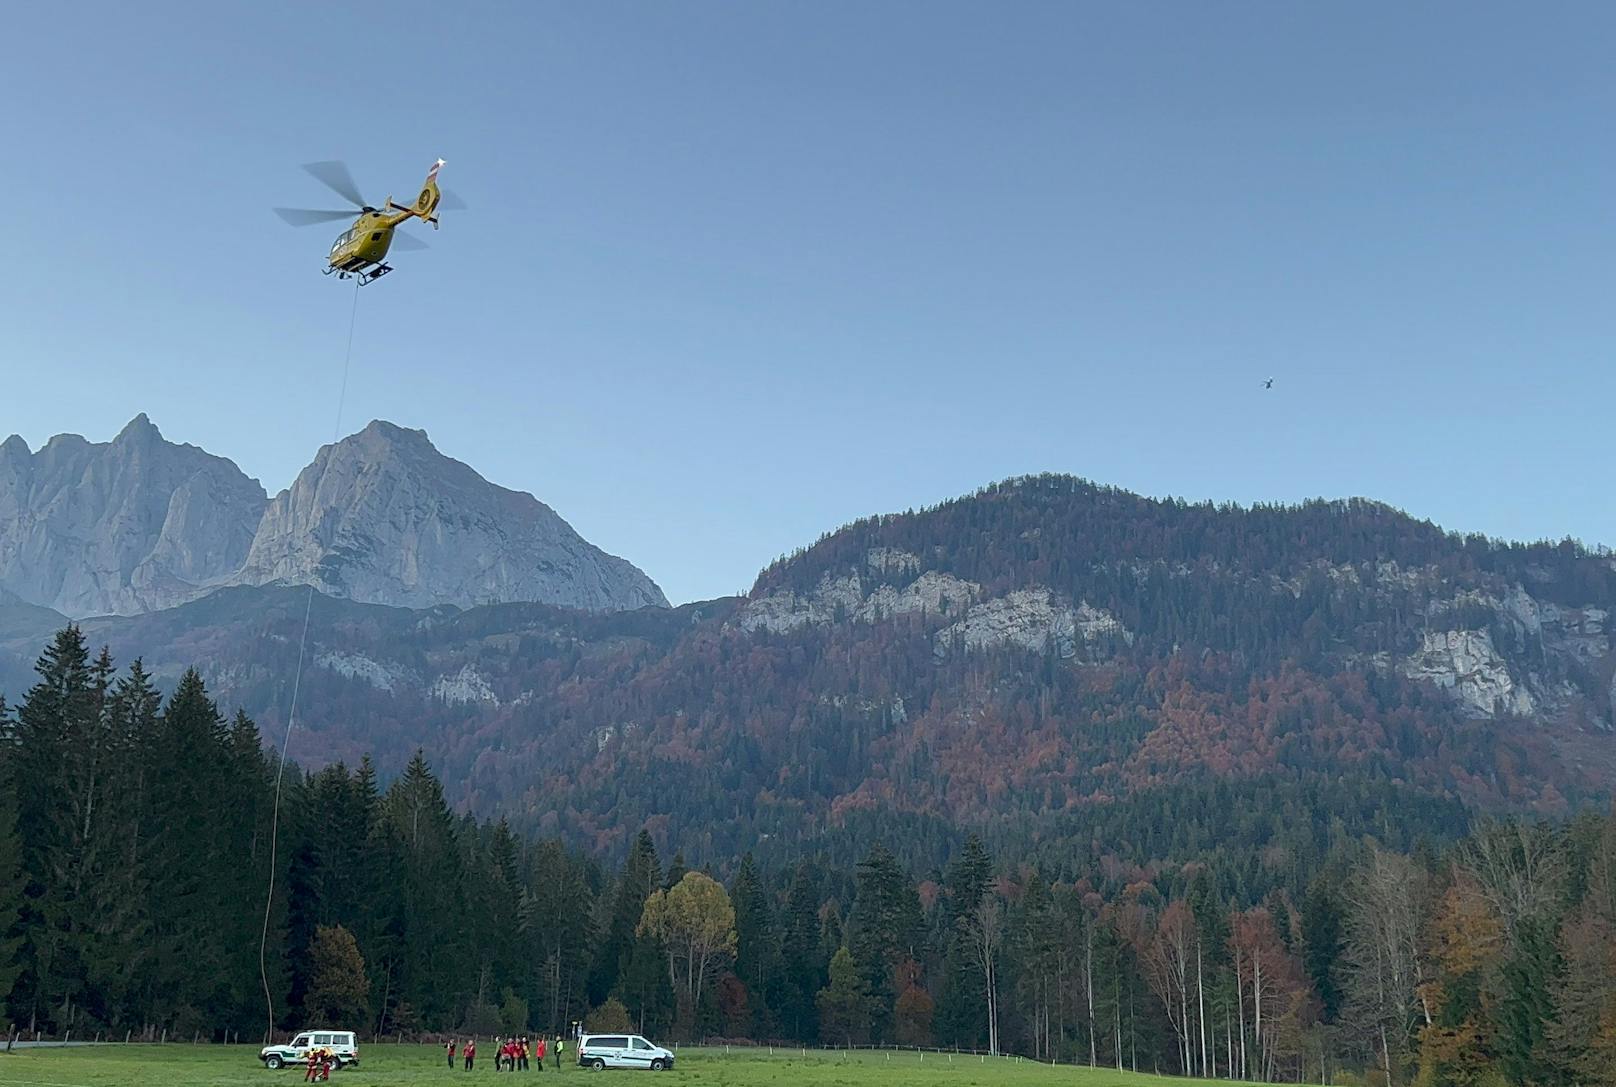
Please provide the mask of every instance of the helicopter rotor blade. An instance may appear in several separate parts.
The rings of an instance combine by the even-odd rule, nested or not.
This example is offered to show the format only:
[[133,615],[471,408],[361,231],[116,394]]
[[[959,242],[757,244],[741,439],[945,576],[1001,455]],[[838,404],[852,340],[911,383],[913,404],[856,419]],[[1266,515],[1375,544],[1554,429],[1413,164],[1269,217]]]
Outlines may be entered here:
[[437,210],[447,210],[456,211],[469,210],[469,206],[457,193],[446,189],[441,191],[441,198]]
[[303,169],[311,175],[348,201],[358,207],[366,207],[366,202],[360,194],[358,188],[345,164],[341,161],[331,160],[304,164]]
[[428,244],[422,240],[400,230],[395,230],[393,236],[391,247],[396,250],[405,251],[420,251],[430,248]]
[[354,218],[356,213],[351,210],[326,210],[287,208],[278,208],[271,209],[282,219],[290,225],[298,227]]

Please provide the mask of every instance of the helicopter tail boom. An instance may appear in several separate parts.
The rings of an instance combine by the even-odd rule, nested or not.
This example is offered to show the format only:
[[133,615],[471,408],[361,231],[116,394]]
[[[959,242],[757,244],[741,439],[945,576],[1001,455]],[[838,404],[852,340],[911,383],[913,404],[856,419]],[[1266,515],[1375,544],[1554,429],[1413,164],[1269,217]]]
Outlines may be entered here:
[[444,164],[444,160],[439,159],[432,165],[414,204],[408,208],[397,204],[391,205],[398,210],[405,211],[430,223],[437,229],[438,223],[436,212],[442,196],[437,184],[437,176],[440,169]]

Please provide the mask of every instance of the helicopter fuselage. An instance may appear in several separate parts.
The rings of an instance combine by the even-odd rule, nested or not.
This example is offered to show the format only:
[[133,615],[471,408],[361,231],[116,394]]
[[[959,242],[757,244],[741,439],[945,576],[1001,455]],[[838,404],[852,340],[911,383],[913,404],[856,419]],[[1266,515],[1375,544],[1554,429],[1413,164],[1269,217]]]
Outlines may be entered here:
[[358,217],[348,231],[337,237],[331,247],[329,254],[329,270],[345,272],[360,272],[372,265],[379,265],[385,258],[392,242],[394,228],[407,217],[407,213],[391,215],[370,211]]

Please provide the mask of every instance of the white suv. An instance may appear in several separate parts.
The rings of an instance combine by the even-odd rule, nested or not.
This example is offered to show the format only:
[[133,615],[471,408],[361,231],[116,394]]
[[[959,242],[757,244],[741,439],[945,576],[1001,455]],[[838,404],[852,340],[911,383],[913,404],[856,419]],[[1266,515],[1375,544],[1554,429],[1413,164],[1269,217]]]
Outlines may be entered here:
[[608,1068],[631,1068],[658,1071],[673,1068],[675,1055],[667,1049],[657,1046],[640,1036],[628,1034],[597,1034],[581,1036],[578,1047],[578,1061],[581,1066],[597,1070]]
[[306,1063],[310,1049],[327,1049],[331,1051],[338,1067],[357,1065],[359,1061],[355,1032],[320,1030],[300,1032],[288,1044],[266,1046],[260,1051],[259,1058],[268,1069],[277,1069],[283,1066]]

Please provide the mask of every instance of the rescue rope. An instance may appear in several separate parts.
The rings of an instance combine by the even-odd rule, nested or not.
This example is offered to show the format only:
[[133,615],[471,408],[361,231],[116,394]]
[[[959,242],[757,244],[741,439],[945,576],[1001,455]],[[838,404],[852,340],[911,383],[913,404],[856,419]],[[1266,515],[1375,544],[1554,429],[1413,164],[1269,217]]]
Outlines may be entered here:
[[[287,723],[276,774],[272,812],[268,885],[259,952],[261,980],[266,1003],[267,1021],[265,1044],[272,1044],[274,1029],[273,1001],[267,973],[267,938],[270,925],[275,887],[278,852],[278,821],[282,792],[282,785],[291,736],[294,726],[315,588],[311,580],[305,599],[305,607]],[[355,333],[360,282],[356,279],[332,440],[333,446],[340,438]]]

